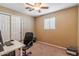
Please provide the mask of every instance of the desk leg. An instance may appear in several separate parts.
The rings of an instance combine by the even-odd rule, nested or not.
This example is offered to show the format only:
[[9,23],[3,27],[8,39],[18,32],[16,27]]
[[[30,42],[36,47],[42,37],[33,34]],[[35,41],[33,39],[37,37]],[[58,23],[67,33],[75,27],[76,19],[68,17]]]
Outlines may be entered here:
[[20,56],[22,56],[22,48],[20,48]]

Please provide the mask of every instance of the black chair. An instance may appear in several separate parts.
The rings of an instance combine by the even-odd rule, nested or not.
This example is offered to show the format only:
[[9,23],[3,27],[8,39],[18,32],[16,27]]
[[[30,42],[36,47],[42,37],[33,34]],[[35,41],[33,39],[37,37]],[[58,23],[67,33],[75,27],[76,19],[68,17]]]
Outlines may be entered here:
[[32,52],[27,53],[26,50],[30,48],[33,44],[33,33],[31,32],[26,32],[25,35],[23,43],[25,44],[25,47],[23,47],[23,56],[29,56],[27,55],[32,54]]

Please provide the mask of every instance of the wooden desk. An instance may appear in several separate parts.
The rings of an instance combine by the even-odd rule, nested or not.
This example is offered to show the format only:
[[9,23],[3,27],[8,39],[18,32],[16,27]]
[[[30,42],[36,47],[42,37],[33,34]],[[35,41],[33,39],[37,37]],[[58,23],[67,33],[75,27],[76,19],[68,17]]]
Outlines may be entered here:
[[20,55],[22,56],[22,47],[25,45],[15,40],[11,42],[14,44],[11,46],[6,46],[6,45],[2,48],[4,48],[4,51],[0,52],[0,56],[11,52],[17,50],[15,49],[19,49],[19,47],[21,51]]

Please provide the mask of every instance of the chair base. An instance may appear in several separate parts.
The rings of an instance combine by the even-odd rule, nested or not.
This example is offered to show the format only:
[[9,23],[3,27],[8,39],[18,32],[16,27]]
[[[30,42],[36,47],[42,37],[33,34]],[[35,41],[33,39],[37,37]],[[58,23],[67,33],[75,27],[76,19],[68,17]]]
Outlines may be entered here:
[[24,51],[23,56],[29,56],[33,53],[31,52],[25,53],[27,52],[25,52]]

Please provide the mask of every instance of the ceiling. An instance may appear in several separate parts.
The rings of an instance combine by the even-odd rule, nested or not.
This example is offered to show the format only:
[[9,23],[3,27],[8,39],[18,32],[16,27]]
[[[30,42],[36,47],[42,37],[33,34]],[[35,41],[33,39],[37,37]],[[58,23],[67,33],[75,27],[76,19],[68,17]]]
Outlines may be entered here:
[[15,10],[25,14],[27,14],[31,16],[35,16],[34,17],[46,14],[60,10],[74,6],[75,6],[79,3],[46,3],[46,5],[50,8],[48,9],[41,9],[41,13],[40,13],[37,11],[27,11],[29,10],[25,9],[25,7],[24,3],[0,3],[0,6],[2,6]]

